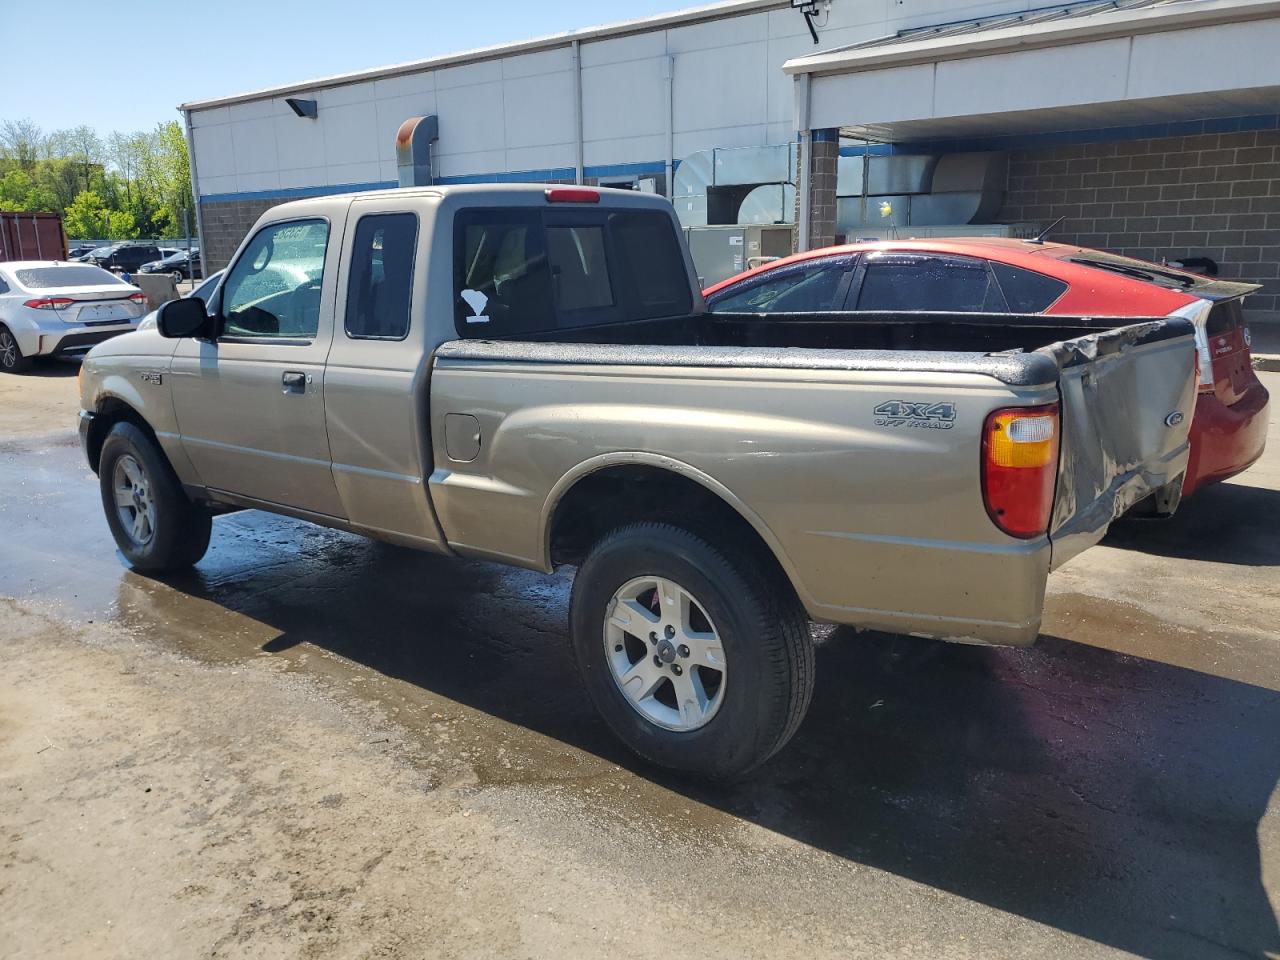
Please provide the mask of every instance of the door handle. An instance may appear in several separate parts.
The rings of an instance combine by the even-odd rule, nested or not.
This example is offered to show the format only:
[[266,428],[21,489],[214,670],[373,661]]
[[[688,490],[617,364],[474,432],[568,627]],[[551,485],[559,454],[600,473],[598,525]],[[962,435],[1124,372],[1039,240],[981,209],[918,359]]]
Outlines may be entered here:
[[306,376],[303,372],[289,371],[285,371],[282,376],[282,392],[289,394],[301,394],[305,393],[306,385]]

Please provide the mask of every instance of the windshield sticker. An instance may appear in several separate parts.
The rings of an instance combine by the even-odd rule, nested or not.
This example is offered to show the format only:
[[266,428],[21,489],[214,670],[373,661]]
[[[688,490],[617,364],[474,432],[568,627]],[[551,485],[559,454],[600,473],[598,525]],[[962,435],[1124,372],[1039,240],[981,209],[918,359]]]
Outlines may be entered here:
[[923,402],[895,400],[879,404],[873,410],[875,426],[920,428],[931,429],[952,429],[956,418],[956,406],[954,402]]
[[466,318],[467,324],[480,323],[488,323],[490,318],[483,313],[488,301],[488,296],[478,290],[465,289],[459,294],[472,311],[472,315]]

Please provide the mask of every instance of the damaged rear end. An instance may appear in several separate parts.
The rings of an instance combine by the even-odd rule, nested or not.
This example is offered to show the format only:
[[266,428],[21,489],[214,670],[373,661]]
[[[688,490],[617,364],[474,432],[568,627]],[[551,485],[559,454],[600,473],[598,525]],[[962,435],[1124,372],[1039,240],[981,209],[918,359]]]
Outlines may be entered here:
[[1196,359],[1193,324],[1179,317],[1136,323],[1040,348],[1054,357],[1060,369],[1061,433],[1055,492],[1047,532],[1052,545],[1052,568],[1058,567],[1104,537],[1111,522],[1141,502],[1151,500],[1155,513],[1170,514],[1178,507],[1190,454],[1189,433],[1196,400]]

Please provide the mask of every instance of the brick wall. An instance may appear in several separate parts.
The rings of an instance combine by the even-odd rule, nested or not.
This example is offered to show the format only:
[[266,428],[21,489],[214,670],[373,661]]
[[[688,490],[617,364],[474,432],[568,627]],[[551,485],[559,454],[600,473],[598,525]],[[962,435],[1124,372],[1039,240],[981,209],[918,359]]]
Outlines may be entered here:
[[[839,154],[838,132],[834,130],[817,131],[809,144],[809,174],[808,189],[810,201],[808,249],[817,249],[834,244],[836,239],[836,190]],[[804,151],[797,151],[796,172],[796,183],[801,182],[800,165],[803,161]],[[797,191],[795,214],[795,222],[799,224],[801,196]],[[792,246],[798,248],[799,238],[798,232]]]
[[209,272],[222,269],[226,266],[245,235],[263,212],[283,201],[268,199],[255,199],[214,202],[201,201],[202,252]]
[[1011,156],[1008,195],[997,220],[1007,222],[1030,220],[1047,224],[1061,215],[1067,218],[1051,235],[1054,240],[1095,247],[1150,260],[1210,257],[1220,265],[1219,277],[1264,283],[1264,289],[1245,302],[1251,319],[1280,321],[1280,131],[1259,131],[1086,144],[1014,152]]

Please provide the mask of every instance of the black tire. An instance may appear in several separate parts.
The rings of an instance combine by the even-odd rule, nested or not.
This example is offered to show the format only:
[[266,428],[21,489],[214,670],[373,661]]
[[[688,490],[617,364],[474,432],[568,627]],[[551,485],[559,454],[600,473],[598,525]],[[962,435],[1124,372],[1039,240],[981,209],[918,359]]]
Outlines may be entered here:
[[[789,583],[754,544],[719,547],[694,532],[665,523],[642,522],[617,529],[600,540],[590,551],[575,579],[571,602],[571,635],[575,655],[586,690],[609,727],[629,748],[648,761],[679,772],[715,780],[735,779],[764,763],[787,743],[806,715],[814,687],[815,658],[808,620]],[[605,633],[611,602],[624,585],[649,576],[673,580],[701,605],[724,650],[723,700],[708,721],[694,729],[670,730],[644,715],[622,691],[611,663]],[[634,636],[624,641],[631,650]]]
[[32,362],[31,358],[24,356],[16,339],[6,326],[0,323],[0,371],[12,374],[20,374],[29,370]]
[[[211,536],[212,518],[208,508],[189,499],[167,460],[153,439],[135,424],[121,421],[112,427],[103,444],[99,465],[100,490],[108,523],[117,545],[131,566],[142,572],[163,573],[189,568],[205,556]],[[140,510],[155,520],[146,524],[149,534],[142,537],[126,526],[117,503],[117,466],[123,475],[129,472],[126,458],[130,458],[134,469],[138,470],[145,481],[146,494],[132,511],[134,517]]]

